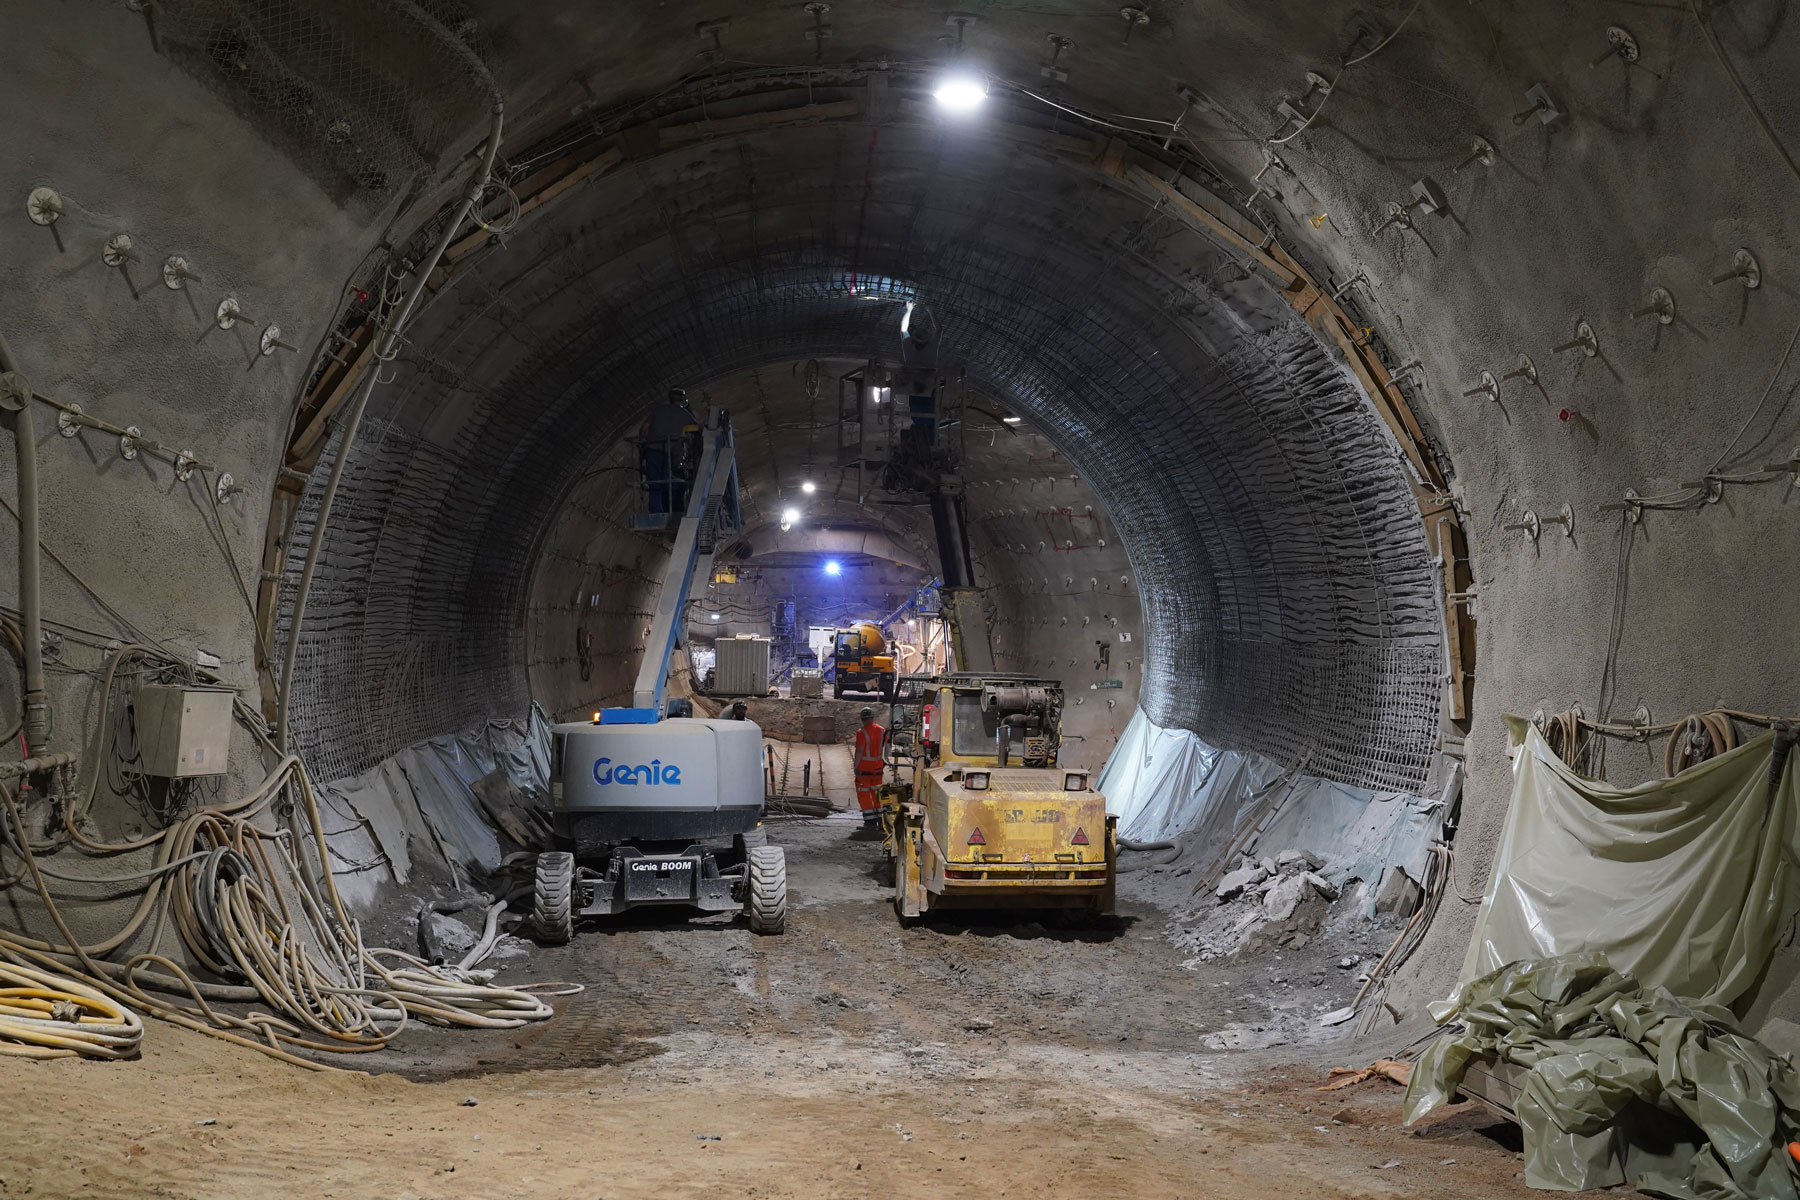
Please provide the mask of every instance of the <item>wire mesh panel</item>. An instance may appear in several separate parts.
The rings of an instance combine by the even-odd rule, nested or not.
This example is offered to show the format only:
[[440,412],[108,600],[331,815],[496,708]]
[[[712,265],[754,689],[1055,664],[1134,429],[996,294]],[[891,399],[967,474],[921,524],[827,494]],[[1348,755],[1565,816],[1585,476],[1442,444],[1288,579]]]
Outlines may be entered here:
[[[538,548],[574,480],[593,467],[663,391],[810,357],[897,356],[897,326],[907,300],[931,308],[943,353],[988,394],[1001,395],[1059,447],[1103,501],[1129,550],[1144,611],[1143,706],[1161,725],[1190,727],[1215,745],[1262,751],[1320,776],[1386,789],[1420,786],[1435,748],[1443,638],[1419,515],[1385,432],[1341,363],[1270,294],[1224,295],[1192,282],[1214,259],[1141,202],[1099,187],[1070,202],[1067,169],[1015,156],[1001,188],[975,145],[952,155],[927,130],[885,131],[865,205],[866,140],[820,129],[672,154],[636,165],[457,273],[420,325],[400,378],[370,408],[384,433],[357,447],[320,571],[358,631],[340,643],[331,618],[306,632],[335,665],[300,677],[296,697],[358,707],[348,724],[311,727],[296,715],[297,737],[347,768],[365,766],[409,736],[499,709],[524,686],[519,628]],[[395,690],[385,676],[410,671],[427,689]]]
[[383,204],[423,172],[433,171],[444,151],[478,125],[490,99],[469,56],[477,35],[465,5],[454,0],[160,0],[146,7],[158,47],[169,59],[224,99],[269,142],[287,155],[339,203]]

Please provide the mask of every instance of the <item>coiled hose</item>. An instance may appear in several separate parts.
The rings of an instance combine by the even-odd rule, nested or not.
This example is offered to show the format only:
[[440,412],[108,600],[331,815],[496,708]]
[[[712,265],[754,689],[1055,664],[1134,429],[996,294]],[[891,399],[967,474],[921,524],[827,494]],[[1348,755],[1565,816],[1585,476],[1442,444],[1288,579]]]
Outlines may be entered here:
[[1155,859],[1142,859],[1121,863],[1117,868],[1118,873],[1129,873],[1147,868],[1170,865],[1180,858],[1182,852],[1179,844],[1173,841],[1138,841],[1122,837],[1116,839],[1116,845],[1121,851],[1148,852],[1167,851],[1166,856]]
[[[149,1014],[311,1068],[324,1066],[284,1049],[361,1053],[380,1049],[411,1020],[471,1028],[513,1028],[554,1014],[542,995],[578,991],[569,984],[500,989],[392,950],[366,949],[335,888],[315,792],[301,762],[285,755],[257,788],[239,801],[197,811],[155,836],[126,843],[96,843],[75,828],[75,806],[64,812],[69,834],[79,850],[99,855],[154,846],[152,868],[118,878],[141,881],[144,894],[120,931],[92,945],[78,943],[59,911],[11,790],[0,785],[7,845],[20,856],[47,912],[64,939],[59,944],[0,930],[0,952],[11,962],[57,971],[71,959],[86,973],[80,984],[117,1003],[135,1005]],[[312,873],[302,869],[291,830],[269,831],[252,822],[286,799],[318,854]],[[170,925],[194,962],[224,979],[242,980],[247,986],[201,984],[158,949]],[[154,917],[147,950],[118,965],[101,958],[135,938]],[[221,1011],[209,1001],[249,999],[268,1008],[241,1016]],[[186,995],[190,1006],[153,996],[147,986]]]
[[1665,774],[1671,777],[1692,766],[1735,748],[1738,744],[1735,728],[1728,714],[1721,710],[1713,710],[1686,718],[1672,729],[1665,744],[1664,757]]
[[0,960],[0,1055],[41,1059],[72,1057],[120,1059],[136,1057],[143,1032],[142,1021],[136,1014],[86,984],[25,965]]

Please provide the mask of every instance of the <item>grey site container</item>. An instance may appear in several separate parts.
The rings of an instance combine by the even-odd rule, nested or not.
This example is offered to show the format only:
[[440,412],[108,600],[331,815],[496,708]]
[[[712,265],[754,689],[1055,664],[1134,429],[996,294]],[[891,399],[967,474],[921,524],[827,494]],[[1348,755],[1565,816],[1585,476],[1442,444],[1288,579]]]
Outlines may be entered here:
[[818,699],[823,697],[823,670],[819,668],[811,668],[795,667],[792,672],[790,694],[792,698],[807,698]]
[[713,692],[718,695],[739,696],[764,695],[769,691],[771,639],[752,635],[740,635],[735,637],[718,639],[715,643],[716,658]]

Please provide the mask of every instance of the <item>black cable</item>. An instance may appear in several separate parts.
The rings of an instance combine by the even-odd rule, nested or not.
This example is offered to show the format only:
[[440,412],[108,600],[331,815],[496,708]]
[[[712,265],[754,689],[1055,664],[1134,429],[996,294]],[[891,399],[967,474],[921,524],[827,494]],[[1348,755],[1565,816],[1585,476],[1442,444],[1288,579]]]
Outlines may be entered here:
[[1800,180],[1800,165],[1786,148],[1761,108],[1749,93],[1734,65],[1726,54],[1697,0],[1689,0],[1690,7],[1705,39],[1725,71],[1737,94],[1775,151],[1796,178]]

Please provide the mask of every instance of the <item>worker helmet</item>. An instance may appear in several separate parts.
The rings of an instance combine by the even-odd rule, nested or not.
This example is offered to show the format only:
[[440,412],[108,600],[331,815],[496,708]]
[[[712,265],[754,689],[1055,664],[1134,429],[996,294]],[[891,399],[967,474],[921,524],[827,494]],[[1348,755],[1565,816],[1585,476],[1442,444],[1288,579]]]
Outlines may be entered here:
[[860,711],[860,719],[865,722],[873,721],[874,717],[874,710],[870,707],[863,707]]

